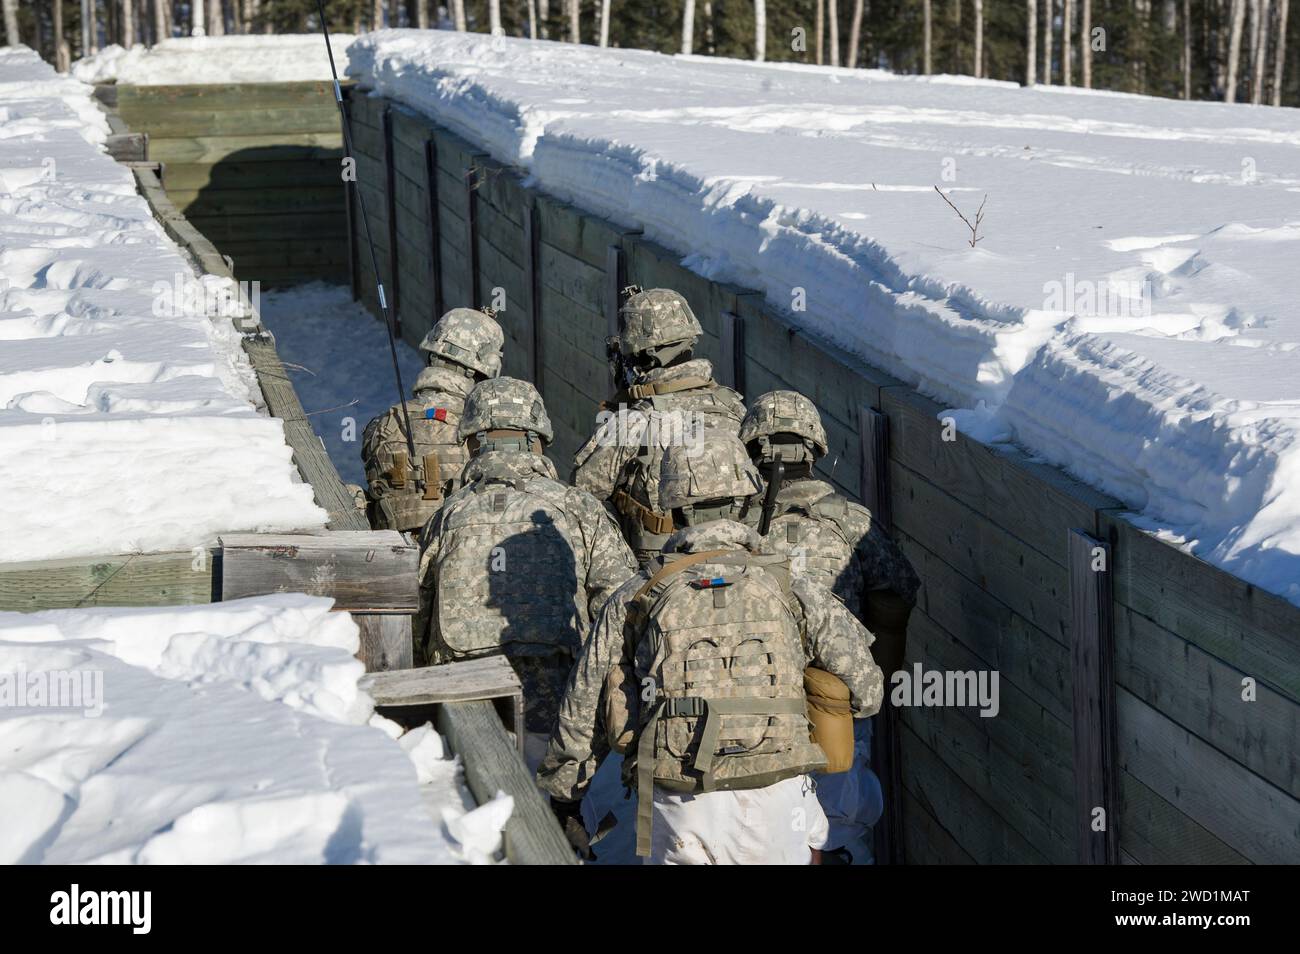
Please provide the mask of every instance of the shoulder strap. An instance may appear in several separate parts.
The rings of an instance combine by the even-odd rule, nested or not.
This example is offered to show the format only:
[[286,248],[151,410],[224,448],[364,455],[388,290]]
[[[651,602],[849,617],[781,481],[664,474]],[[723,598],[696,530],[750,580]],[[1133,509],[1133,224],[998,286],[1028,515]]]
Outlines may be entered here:
[[814,503],[811,509],[816,515],[830,521],[835,527],[847,545],[852,549],[855,545],[855,535],[848,525],[849,507],[848,500],[837,494],[832,493],[825,496]]
[[688,376],[676,380],[632,385],[627,389],[627,393],[633,398],[638,399],[682,391],[716,386],[712,379],[695,376]]

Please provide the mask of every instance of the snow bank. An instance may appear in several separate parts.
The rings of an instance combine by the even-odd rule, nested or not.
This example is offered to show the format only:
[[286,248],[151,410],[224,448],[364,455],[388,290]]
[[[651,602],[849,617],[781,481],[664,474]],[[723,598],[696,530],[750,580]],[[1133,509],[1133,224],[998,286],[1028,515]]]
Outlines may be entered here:
[[0,562],[187,548],[211,543],[221,531],[320,528],[326,517],[296,473],[280,422],[254,409],[261,399],[231,318],[241,305],[230,281],[197,275],[156,223],[130,172],[100,150],[108,129],[86,86],[56,73],[27,48],[0,49]]
[[[362,433],[368,422],[398,401],[386,331],[362,305],[352,300],[350,288],[315,282],[294,287],[269,291],[262,295],[261,316],[266,327],[275,335],[278,353],[284,362],[312,424],[343,480],[363,486],[367,483],[360,453]],[[397,345],[403,383],[408,395],[424,365],[421,353],[399,339]]]
[[[1300,254],[1300,115],[1295,110],[1174,101],[962,79],[718,60],[439,32],[387,31],[365,35],[350,47],[349,76],[432,117],[507,163],[523,165],[542,189],[621,224],[642,227],[650,239],[694,253],[683,263],[699,273],[762,290],[773,305],[788,312],[807,296],[796,320],[955,408],[970,409],[983,437],[1000,433],[1117,497],[1209,561],[1300,603],[1300,310],[1291,283]],[[969,219],[988,196],[979,244],[935,190],[936,184]]]
[[64,610],[0,615],[0,863],[441,863],[486,859],[510,810],[495,802],[467,812],[455,761],[446,757],[439,735],[427,727],[408,732],[373,714],[373,701],[357,688],[359,630],[347,614],[329,612],[333,601],[297,594],[284,594],[203,606]]
[[[320,33],[304,34],[242,35],[171,38],[150,47],[135,45],[128,50],[115,43],[72,65],[72,75],[82,82],[94,84],[113,82],[141,86],[158,85],[286,82],[331,80],[331,75],[323,38]],[[355,38],[349,34],[331,34],[330,44],[340,71],[345,60],[347,47]]]

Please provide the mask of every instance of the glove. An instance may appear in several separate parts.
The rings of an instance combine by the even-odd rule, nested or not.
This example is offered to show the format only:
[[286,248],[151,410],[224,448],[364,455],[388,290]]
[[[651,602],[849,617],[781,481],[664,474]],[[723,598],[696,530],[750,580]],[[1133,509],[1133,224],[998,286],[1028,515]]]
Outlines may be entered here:
[[562,801],[552,797],[549,804],[552,812],[556,818],[565,836],[580,858],[588,861],[592,858],[589,839],[581,814],[581,801]]

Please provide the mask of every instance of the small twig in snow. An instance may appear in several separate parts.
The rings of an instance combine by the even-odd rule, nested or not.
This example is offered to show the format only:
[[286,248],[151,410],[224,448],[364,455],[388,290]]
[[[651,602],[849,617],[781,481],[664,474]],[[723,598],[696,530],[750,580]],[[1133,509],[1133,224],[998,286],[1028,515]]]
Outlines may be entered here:
[[937,185],[933,188],[958,216],[971,232],[971,237],[967,243],[973,248],[984,238],[977,233],[982,222],[984,208],[987,198],[987,193],[981,202],[973,225],[967,218],[943,192]]

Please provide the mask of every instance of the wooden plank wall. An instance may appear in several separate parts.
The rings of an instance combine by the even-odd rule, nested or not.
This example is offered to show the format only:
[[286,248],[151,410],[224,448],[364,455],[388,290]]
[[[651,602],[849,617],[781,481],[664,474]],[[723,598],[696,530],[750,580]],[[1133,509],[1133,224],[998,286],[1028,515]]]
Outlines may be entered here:
[[[1013,449],[981,445],[944,425],[942,405],[798,329],[755,293],[705,279],[679,265],[682,255],[521,185],[520,177],[428,121],[394,106],[404,335],[414,343],[430,325],[428,228],[422,145],[432,136],[438,157],[438,204],[445,307],[471,303],[470,261],[477,259],[482,296],[504,288],[507,373],[527,377],[533,361],[528,281],[522,210],[534,208],[541,386],[557,435],[550,456],[566,474],[575,448],[591,432],[598,403],[610,389],[604,350],[606,299],[619,284],[606,271],[620,257],[630,284],[673,287],[686,296],[705,329],[698,353],[719,360],[724,311],[743,323],[743,374],[751,396],[776,388],[797,388],[818,403],[830,441],[822,475],[851,497],[860,489],[862,409],[879,410],[889,421],[888,482],[894,532],[924,582],[909,632],[907,661],[930,670],[997,670],[1000,713],[985,719],[973,708],[912,707],[901,710],[904,841],[906,860],[921,863],[1074,863],[1080,818],[1093,807],[1076,804],[1069,537],[1077,529],[1111,545],[1114,634],[1120,853],[1126,862],[1300,862],[1300,610],[1137,530],[1116,501]],[[382,99],[353,94],[372,234],[384,241]],[[476,185],[476,256],[468,255],[467,179]],[[366,275],[362,292],[374,307],[373,279]]]
[[164,163],[164,187],[180,212],[234,262],[234,273],[241,280],[258,280],[266,287],[318,278],[335,280],[347,262],[347,229],[340,161],[342,154],[340,121],[329,82],[299,82],[270,84],[123,86],[116,90],[118,111],[131,130],[148,134],[150,159]]

